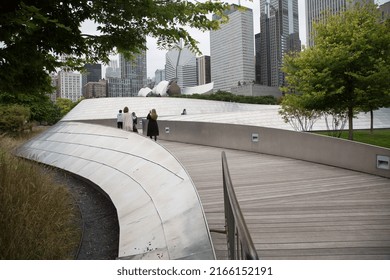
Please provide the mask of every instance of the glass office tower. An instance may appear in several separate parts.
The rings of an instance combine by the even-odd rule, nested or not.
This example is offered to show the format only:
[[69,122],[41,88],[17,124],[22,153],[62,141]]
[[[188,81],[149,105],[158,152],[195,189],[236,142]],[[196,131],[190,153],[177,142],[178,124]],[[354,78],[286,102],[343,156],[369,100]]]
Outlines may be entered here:
[[260,73],[260,83],[267,86],[278,87],[284,85],[284,75],[281,69],[283,58],[286,53],[293,51],[300,51],[301,47],[299,36],[298,4],[298,0],[260,0],[260,57],[259,61],[261,62],[259,69]]

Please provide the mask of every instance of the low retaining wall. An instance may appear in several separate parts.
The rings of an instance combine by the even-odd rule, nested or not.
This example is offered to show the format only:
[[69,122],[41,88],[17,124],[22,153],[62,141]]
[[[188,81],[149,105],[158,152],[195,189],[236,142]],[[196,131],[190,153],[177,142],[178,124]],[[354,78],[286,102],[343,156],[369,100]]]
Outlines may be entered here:
[[[160,132],[159,138],[165,140],[196,144],[263,153],[286,157],[339,167],[381,176],[390,178],[390,149],[364,144],[342,139],[303,132],[290,131],[278,129],[252,126],[198,122],[170,121],[158,121]],[[146,127],[146,120],[142,126]]]

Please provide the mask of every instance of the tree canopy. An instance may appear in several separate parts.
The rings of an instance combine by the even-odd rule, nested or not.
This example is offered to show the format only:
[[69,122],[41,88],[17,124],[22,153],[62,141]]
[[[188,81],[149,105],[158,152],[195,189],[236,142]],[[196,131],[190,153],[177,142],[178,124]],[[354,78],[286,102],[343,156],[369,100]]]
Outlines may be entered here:
[[314,46],[306,49],[299,54],[289,55],[285,57],[283,70],[286,74],[287,86],[283,89],[286,93],[295,92],[305,96],[305,105],[308,110],[315,110],[338,115],[347,114],[349,123],[349,139],[353,139],[353,118],[356,112],[373,110],[388,105],[390,90],[390,84],[388,80],[390,72],[390,22],[381,22],[379,12],[376,4],[369,4],[361,5],[357,4],[352,8],[338,14],[328,16],[324,22],[320,22],[314,25],[315,34],[314,41]]
[[[158,46],[163,47],[170,47],[174,45],[181,39],[193,50],[199,52],[196,41],[185,28],[185,26],[196,28],[205,31],[218,28],[220,22],[210,19],[207,15],[211,13],[219,14],[224,20],[223,11],[227,9],[229,5],[219,2],[206,1],[202,3],[174,0],[98,0],[91,1],[82,0],[16,0],[0,2],[0,95],[4,92],[13,94],[22,92],[35,93],[50,92],[51,88],[48,77],[48,73],[61,66],[67,65],[71,68],[76,69],[85,63],[108,62],[110,54],[114,51],[124,54],[128,58],[146,48],[146,36],[158,38]],[[83,34],[80,26],[87,21],[92,21],[97,27],[97,34]],[[61,56],[66,56],[66,61],[61,61]]]

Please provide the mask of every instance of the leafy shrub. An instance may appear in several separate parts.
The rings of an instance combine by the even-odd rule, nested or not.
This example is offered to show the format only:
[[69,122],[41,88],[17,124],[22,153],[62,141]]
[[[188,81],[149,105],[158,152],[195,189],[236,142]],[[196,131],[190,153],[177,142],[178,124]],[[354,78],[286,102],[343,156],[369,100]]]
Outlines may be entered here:
[[241,103],[254,104],[259,104],[276,105],[278,102],[276,98],[272,96],[247,96],[235,95],[229,92],[221,91],[217,91],[216,93],[212,94],[202,94],[184,95],[176,96],[174,97],[188,98],[199,99],[210,100],[221,101]]
[[25,129],[29,127],[30,112],[29,108],[19,105],[12,104],[14,105],[0,105],[0,133],[12,134],[19,133]]

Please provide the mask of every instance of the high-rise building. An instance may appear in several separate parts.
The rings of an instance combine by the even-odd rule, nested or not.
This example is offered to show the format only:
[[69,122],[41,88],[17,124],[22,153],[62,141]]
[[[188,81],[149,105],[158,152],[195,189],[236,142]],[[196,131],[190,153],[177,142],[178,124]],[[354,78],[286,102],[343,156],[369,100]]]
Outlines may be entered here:
[[[211,81],[214,82],[214,90],[231,91],[231,88],[241,82],[253,82],[255,79],[254,41],[253,22],[253,13],[252,9],[248,8],[244,11],[237,10],[236,6],[232,6],[230,10],[225,12],[229,15],[229,21],[221,25],[220,29],[211,31],[210,36],[211,73]],[[218,15],[213,15],[213,19],[218,19]]]
[[107,97],[126,97],[137,96],[140,89],[147,85],[147,78],[146,55],[146,51],[143,51],[142,53],[135,55],[133,59],[129,60],[125,59],[122,54],[119,55],[120,73],[120,77],[116,77],[110,76],[106,74],[108,84],[107,85]]
[[85,75],[87,79],[87,83],[90,82],[99,82],[99,81],[102,77],[102,65],[100,64],[85,64],[85,68],[86,72]]
[[99,81],[102,77],[102,68],[101,64],[85,64],[84,69],[85,67],[85,71],[82,75],[82,84],[83,96],[85,96],[85,89],[86,89],[85,85],[90,82],[99,82]]
[[146,50],[141,53],[136,55],[134,59],[130,61],[130,60],[125,59],[123,55],[119,56],[120,65],[121,73],[121,77],[124,81],[124,89],[125,91],[123,96],[137,96],[140,89],[147,85],[147,73]]
[[110,66],[106,67],[106,71],[105,75],[106,79],[111,78],[119,78],[121,77],[120,68],[118,66],[117,60],[110,60],[109,65]]
[[206,55],[197,58],[197,71],[198,81],[198,85],[203,85],[211,82],[211,77],[210,60],[210,56],[206,56]]
[[386,20],[386,19],[390,18],[390,1],[387,2],[379,6],[379,9],[381,14],[381,18],[382,20]]
[[166,80],[165,75],[165,69],[157,69],[155,72],[155,85],[156,85],[162,81]]
[[336,14],[341,12],[357,3],[363,3],[374,2],[374,0],[356,0],[352,1],[344,0],[326,0],[328,1],[320,0],[306,0],[306,22],[307,42],[308,46],[313,46],[314,43],[313,38],[314,35],[313,30],[313,23],[323,20],[327,14]]
[[179,47],[172,49],[166,54],[165,75],[165,79],[169,81],[172,80],[176,80],[179,87],[182,88],[196,86],[197,84],[196,59],[196,55],[186,47],[177,46]]
[[300,51],[301,47],[299,36],[298,4],[298,0],[260,0],[260,32],[261,30],[260,41],[260,83],[267,86],[277,87],[284,84],[284,74],[281,70],[283,60],[285,53]]
[[257,84],[260,84],[261,80],[261,33],[257,33],[256,35],[255,33],[255,76],[256,76],[255,80]]
[[72,100],[74,102],[78,101],[82,96],[81,85],[81,75],[78,73],[76,73],[64,70],[60,70],[58,74],[58,95],[60,98],[64,98]]

